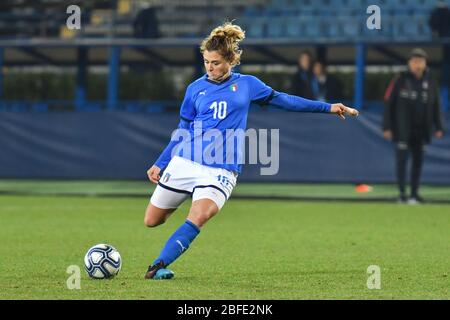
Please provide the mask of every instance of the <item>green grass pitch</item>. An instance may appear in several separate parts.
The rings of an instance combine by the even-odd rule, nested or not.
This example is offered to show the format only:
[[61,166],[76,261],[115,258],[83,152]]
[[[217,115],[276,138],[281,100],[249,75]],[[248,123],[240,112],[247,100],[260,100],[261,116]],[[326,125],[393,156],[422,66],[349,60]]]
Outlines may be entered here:
[[[0,299],[259,299],[450,299],[450,206],[441,204],[416,206],[373,203],[319,202],[230,200],[219,214],[209,222],[187,252],[171,266],[176,278],[168,281],[147,281],[142,278],[147,266],[158,253],[168,237],[184,220],[190,203],[185,203],[164,225],[151,229],[143,226],[143,212],[148,200],[144,197],[129,198],[125,197],[27,196],[3,195],[0,199]],[[110,243],[118,249],[123,259],[123,268],[116,278],[109,280],[90,280],[83,268],[83,257],[88,248],[96,243]],[[68,290],[66,282],[71,275],[65,272],[70,265],[78,265],[81,269],[81,289]],[[370,275],[366,270],[372,264],[381,268],[381,289],[367,289],[367,281]]]

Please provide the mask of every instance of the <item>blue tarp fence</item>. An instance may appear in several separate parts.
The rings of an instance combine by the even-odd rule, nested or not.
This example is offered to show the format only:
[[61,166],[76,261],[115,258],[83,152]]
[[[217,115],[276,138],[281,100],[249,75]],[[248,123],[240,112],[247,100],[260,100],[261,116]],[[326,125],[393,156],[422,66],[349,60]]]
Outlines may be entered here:
[[[104,111],[88,113],[70,112],[30,113],[0,112],[0,178],[95,179],[146,179],[146,172],[166,145],[179,119],[177,114],[154,114]],[[260,175],[260,169],[269,165],[245,165],[238,181],[269,182],[340,182],[363,183],[395,183],[394,145],[383,139],[381,128],[381,113],[364,110],[358,118],[349,118],[344,122],[334,115],[262,111],[249,113],[248,128],[261,129],[280,129],[279,167],[277,175]],[[422,181],[428,184],[450,184],[450,134],[446,134],[444,139],[435,139],[427,146]],[[448,112],[445,120],[448,129],[450,124],[450,117]]]

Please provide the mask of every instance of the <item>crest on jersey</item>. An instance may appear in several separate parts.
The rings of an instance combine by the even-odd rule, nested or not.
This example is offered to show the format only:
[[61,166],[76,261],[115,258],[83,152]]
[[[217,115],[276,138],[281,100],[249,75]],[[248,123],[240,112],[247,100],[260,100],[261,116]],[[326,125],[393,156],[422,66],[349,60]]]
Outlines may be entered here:
[[170,180],[171,174],[170,173],[166,173],[163,178],[163,182],[165,183],[168,182],[169,178]]
[[236,92],[238,88],[237,84],[232,84],[230,87],[230,89],[232,92]]

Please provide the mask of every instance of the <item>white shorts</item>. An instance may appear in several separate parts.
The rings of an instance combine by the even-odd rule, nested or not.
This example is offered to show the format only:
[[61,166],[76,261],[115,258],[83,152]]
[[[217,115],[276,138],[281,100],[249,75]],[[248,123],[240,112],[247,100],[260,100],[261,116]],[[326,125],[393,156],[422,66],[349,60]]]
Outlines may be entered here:
[[192,201],[203,199],[209,199],[215,202],[220,210],[230,196],[236,184],[237,175],[225,169],[209,167],[178,156],[172,158],[160,179],[156,188],[150,200],[153,205],[162,209],[173,209],[177,208],[190,196],[192,196]]

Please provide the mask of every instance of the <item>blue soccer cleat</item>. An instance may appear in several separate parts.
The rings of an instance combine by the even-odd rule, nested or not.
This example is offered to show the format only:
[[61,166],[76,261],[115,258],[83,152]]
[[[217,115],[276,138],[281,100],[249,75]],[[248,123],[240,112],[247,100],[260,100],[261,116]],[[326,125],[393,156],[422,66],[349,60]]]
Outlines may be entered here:
[[162,268],[164,269],[159,269],[154,276],[153,279],[156,280],[170,279],[174,277],[174,272],[168,269],[166,269]]
[[151,265],[149,266],[147,271],[145,275],[145,279],[154,279],[159,280],[166,279],[170,279],[174,277],[174,272],[168,269],[165,269],[165,265],[163,261],[159,261],[157,264]]

